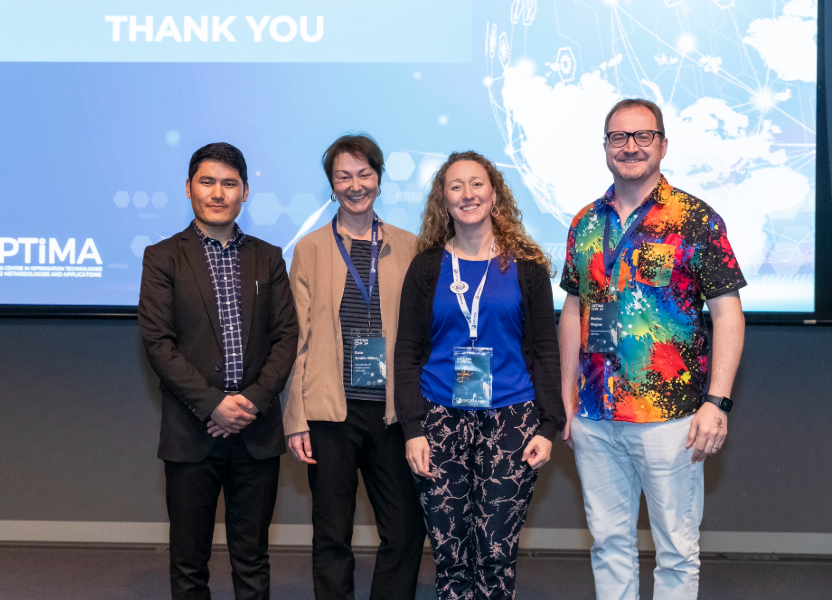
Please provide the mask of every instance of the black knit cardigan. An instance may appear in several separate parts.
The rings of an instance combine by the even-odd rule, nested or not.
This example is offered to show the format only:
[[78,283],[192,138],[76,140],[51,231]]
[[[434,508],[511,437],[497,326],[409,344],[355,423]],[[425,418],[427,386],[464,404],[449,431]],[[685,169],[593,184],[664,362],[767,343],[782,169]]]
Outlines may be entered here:
[[[395,348],[394,375],[395,386],[394,395],[396,413],[407,440],[424,435],[422,424],[430,404],[421,394],[421,370],[430,358],[434,298],[441,267],[443,247],[436,247],[418,254],[413,260],[405,276],[401,297],[398,333]],[[517,260],[517,275],[522,297],[523,329],[523,355],[535,389],[534,403],[540,416],[540,434],[550,440],[565,426],[566,418],[562,400],[559,355],[551,281],[545,268],[533,262]]]

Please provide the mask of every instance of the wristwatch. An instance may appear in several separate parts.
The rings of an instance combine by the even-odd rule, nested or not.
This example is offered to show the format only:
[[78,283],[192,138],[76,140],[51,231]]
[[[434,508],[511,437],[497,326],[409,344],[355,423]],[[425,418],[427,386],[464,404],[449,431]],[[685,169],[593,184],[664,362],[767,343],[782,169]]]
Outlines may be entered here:
[[722,410],[727,413],[732,409],[733,403],[729,398],[712,395],[706,395],[705,401],[709,402],[715,405]]

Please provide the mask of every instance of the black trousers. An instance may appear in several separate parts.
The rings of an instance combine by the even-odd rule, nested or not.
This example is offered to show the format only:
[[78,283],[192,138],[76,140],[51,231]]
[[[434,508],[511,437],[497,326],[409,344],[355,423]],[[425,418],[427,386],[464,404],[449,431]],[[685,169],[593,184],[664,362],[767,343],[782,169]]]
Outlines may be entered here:
[[355,559],[351,548],[359,468],[374,512],[378,533],[381,540],[376,557],[370,600],[414,600],[425,535],[425,528],[410,469],[405,459],[405,442],[400,424],[384,425],[385,406],[383,402],[348,400],[348,415],[344,423],[313,421],[309,423],[313,457],[318,464],[309,466],[308,474],[313,500],[313,577],[316,600],[353,600]]
[[241,435],[237,434],[225,439],[218,437],[209,457],[198,463],[165,462],[167,507],[170,523],[170,575],[173,600],[210,600],[208,563],[211,553],[218,497],[222,488],[225,496],[225,520],[235,596],[236,600],[269,600],[270,569],[268,553],[268,531],[275,505],[280,462],[279,457],[263,460],[254,459],[246,449]]

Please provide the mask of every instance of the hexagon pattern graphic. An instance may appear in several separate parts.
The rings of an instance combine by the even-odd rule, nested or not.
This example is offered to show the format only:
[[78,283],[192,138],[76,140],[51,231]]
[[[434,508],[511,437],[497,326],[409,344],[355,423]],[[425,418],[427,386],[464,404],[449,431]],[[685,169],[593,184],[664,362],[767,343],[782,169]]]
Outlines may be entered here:
[[403,228],[407,227],[409,216],[407,211],[401,207],[394,207],[386,212],[386,221],[398,227]]
[[381,186],[381,194],[380,199],[383,204],[396,204],[399,200],[398,195],[401,191],[399,187],[396,183],[388,182],[384,182]]
[[409,178],[416,166],[409,153],[405,152],[392,152],[389,156],[386,162],[386,169],[389,177],[394,181],[405,181]]
[[283,208],[274,193],[265,193],[261,192],[255,194],[250,203],[248,212],[253,222],[258,225],[274,225],[283,211]]
[[148,196],[147,192],[143,191],[136,191],[131,198],[129,192],[123,191],[117,191],[113,198],[114,204],[119,208],[125,208],[132,202],[138,208],[145,208],[150,203],[157,208],[162,208],[167,204],[168,200],[166,193],[163,191],[157,191],[153,193],[152,197]]
[[320,203],[312,193],[295,193],[289,203],[285,208],[285,212],[291,219],[294,225],[300,227],[319,207]]
[[525,0],[523,11],[523,25],[527,27],[532,24],[536,15],[537,7],[537,0]]
[[520,18],[520,14],[523,10],[525,6],[525,0],[513,0],[510,11],[510,19],[512,24],[517,24]]
[[511,54],[511,49],[506,32],[501,32],[499,39],[499,54],[498,54],[501,65],[505,68],[509,66],[510,62]]
[[400,201],[411,204],[420,204],[424,199],[423,188],[417,183],[410,183],[404,191],[400,195]]
[[119,191],[114,195],[113,200],[114,204],[119,208],[124,208],[128,206],[130,202],[130,194],[126,191]]
[[574,79],[576,70],[576,63],[573,51],[570,47],[563,47],[558,50],[556,61],[558,73],[563,82],[570,82]]
[[145,208],[150,200],[148,194],[144,191],[138,191],[134,193],[132,200],[134,205],[138,208]]
[[735,3],[734,0],[713,0],[715,5],[719,8],[723,10],[733,7]]
[[156,191],[152,196],[150,200],[153,206],[157,208],[161,208],[165,206],[168,200],[166,193],[162,191]]
[[382,222],[388,222],[386,217],[387,211],[390,207],[382,204],[375,204],[374,207],[374,212]]
[[131,250],[137,258],[142,258],[144,249],[152,243],[150,237],[145,235],[139,235],[135,236],[130,245]]
[[423,157],[418,166],[418,170],[419,182],[423,185],[427,185],[432,179],[439,167],[447,160],[447,156],[439,156],[427,154]]

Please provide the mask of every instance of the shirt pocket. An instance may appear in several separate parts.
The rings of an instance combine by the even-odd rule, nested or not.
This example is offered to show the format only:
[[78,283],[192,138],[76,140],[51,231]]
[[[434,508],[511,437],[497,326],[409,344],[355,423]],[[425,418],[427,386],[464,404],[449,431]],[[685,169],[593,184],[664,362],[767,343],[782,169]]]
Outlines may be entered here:
[[676,246],[669,244],[651,243],[643,242],[637,252],[638,256],[633,261],[636,265],[635,281],[654,287],[664,287],[669,285],[673,270],[676,250]]

